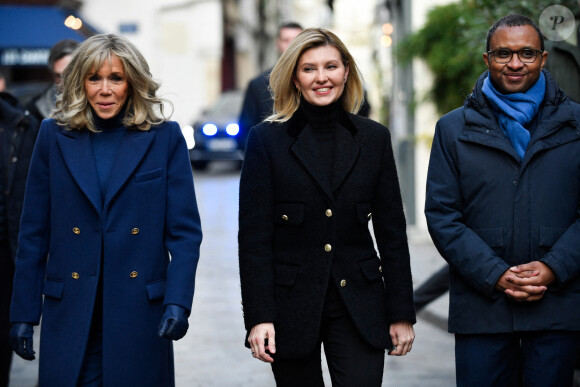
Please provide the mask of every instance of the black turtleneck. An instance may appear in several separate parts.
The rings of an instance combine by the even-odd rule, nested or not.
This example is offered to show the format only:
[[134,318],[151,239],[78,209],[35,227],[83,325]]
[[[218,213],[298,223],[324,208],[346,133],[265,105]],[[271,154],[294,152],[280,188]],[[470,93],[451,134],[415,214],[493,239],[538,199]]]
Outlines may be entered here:
[[301,108],[314,134],[315,140],[318,146],[318,151],[323,162],[323,166],[329,177],[332,176],[334,154],[336,145],[335,144],[336,130],[338,126],[339,111],[341,107],[341,100],[336,101],[328,105],[322,106],[313,105],[302,98]]
[[91,133],[91,141],[94,155],[96,162],[96,166],[102,193],[105,192],[108,181],[118,147],[126,129],[122,123],[122,119],[125,114],[123,109],[117,116],[109,119],[103,119],[97,116],[93,110],[94,123],[96,128],[99,132],[95,133]]

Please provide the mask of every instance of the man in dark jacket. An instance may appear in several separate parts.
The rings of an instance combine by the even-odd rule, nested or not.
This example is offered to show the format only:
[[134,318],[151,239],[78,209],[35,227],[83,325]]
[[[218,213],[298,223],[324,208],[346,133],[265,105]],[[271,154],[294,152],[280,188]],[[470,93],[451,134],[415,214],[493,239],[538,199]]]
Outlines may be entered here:
[[53,81],[43,92],[32,99],[26,106],[27,110],[38,120],[39,124],[44,119],[49,117],[56,104],[56,100],[57,88],[60,83],[62,73],[70,61],[73,53],[79,45],[79,42],[71,39],[66,39],[58,42],[50,49],[48,61],[48,67],[53,77]]
[[524,385],[552,386],[571,386],[580,330],[580,172],[580,106],[569,99],[543,67],[547,58],[541,32],[532,20],[519,15],[509,15],[496,22],[488,32],[486,52],[482,55],[488,69],[479,79],[464,106],[444,116],[437,124],[428,171],[425,213],[433,241],[450,266],[450,302],[449,331],[455,334],[456,373],[458,386],[515,386],[523,379]]
[[28,169],[38,130],[38,123],[34,117],[21,108],[15,97],[5,92],[0,92],[0,387],[8,386],[12,355],[12,350],[8,342],[9,326],[9,314],[12,290],[12,279],[14,272],[14,262],[16,251],[21,214]]

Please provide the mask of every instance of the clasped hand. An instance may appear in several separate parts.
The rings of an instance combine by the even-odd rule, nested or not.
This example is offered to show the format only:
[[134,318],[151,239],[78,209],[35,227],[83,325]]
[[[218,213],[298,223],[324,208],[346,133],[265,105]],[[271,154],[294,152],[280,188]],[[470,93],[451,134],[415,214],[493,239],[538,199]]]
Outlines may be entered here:
[[540,300],[547,290],[549,284],[555,280],[555,276],[551,269],[545,263],[538,261],[532,261],[532,262],[512,267],[504,272],[497,282],[496,289],[504,292],[507,296],[516,301],[524,301],[528,302]]

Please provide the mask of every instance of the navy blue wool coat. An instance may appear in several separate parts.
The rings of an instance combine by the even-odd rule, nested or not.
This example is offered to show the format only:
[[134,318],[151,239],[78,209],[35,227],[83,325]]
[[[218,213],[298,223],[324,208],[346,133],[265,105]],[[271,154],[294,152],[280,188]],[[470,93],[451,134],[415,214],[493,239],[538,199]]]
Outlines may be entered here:
[[[332,176],[326,175],[311,128],[299,109],[288,122],[281,123],[264,122],[251,129],[240,182],[239,257],[245,327],[249,331],[255,324],[273,322],[276,330],[276,357],[300,357],[311,353],[317,344],[327,286],[336,286],[352,319],[364,339],[375,348],[390,348],[389,324],[401,320],[415,322],[410,265],[405,221],[389,131],[384,126],[365,118],[341,111],[336,136],[335,157]],[[371,218],[378,250],[374,246],[369,226]]]
[[[532,124],[533,132],[522,162],[500,127],[489,103],[480,90],[487,73],[481,76],[464,106],[442,117],[437,125],[429,164],[425,212],[430,233],[440,253],[450,263],[450,301],[449,332],[468,334],[550,330],[579,331],[580,325],[580,105],[570,101],[545,70],[547,94]],[[557,278],[540,301],[533,302],[515,302],[494,288],[500,276],[512,266],[539,260],[551,268]]]
[[165,304],[174,304],[191,309],[201,236],[201,231],[188,152],[179,127],[175,122],[165,122],[146,131],[127,130],[119,146],[105,194],[101,198],[101,190],[88,131],[69,131],[57,125],[54,120],[45,120],[42,124],[32,159],[27,185],[16,264],[11,321],[38,324],[42,316],[39,376],[40,386],[75,387],[82,363],[89,334],[99,280],[102,272],[103,324],[103,366],[104,386],[174,386],[172,341],[158,337],[157,332]]

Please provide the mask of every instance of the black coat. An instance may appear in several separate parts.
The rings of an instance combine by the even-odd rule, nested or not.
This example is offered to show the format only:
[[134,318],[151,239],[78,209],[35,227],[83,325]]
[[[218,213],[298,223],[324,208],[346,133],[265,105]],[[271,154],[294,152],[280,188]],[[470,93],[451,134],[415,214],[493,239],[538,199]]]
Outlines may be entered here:
[[[302,357],[314,350],[319,334],[324,301],[328,286],[337,286],[348,311],[360,333],[369,344],[377,348],[390,348],[389,324],[401,320],[415,322],[410,265],[405,221],[389,131],[374,121],[341,111],[337,133],[333,176],[329,179],[324,172],[311,128],[299,110],[287,123],[263,123],[253,128],[250,134],[240,182],[239,249],[240,269],[245,326],[248,331],[258,323],[273,322],[276,330],[277,357]],[[377,255],[369,228],[371,213],[378,250]]]
[[39,123],[32,115],[21,107],[16,98],[7,93],[0,93],[0,126],[1,130],[0,145],[2,149],[0,153],[0,160],[2,183],[2,192],[5,208],[4,219],[7,230],[7,236],[9,241],[12,258],[16,256],[18,237],[26,183],[30,162],[36,139],[38,133]]
[[[454,333],[477,334],[548,330],[580,330],[580,105],[570,101],[553,80],[546,70],[546,95],[534,120],[530,143],[521,162],[512,145],[500,127],[491,106],[481,90],[487,71],[479,80],[464,106],[442,117],[437,124],[429,165],[425,212],[430,233],[437,248],[450,265],[450,303],[449,330]],[[539,260],[551,268],[557,278],[540,301],[533,302],[515,302],[494,288],[497,280],[510,266]]]
[[271,69],[267,70],[250,81],[245,92],[242,108],[239,119],[240,133],[243,139],[246,139],[251,128],[273,113],[273,99],[269,89],[269,78]]

